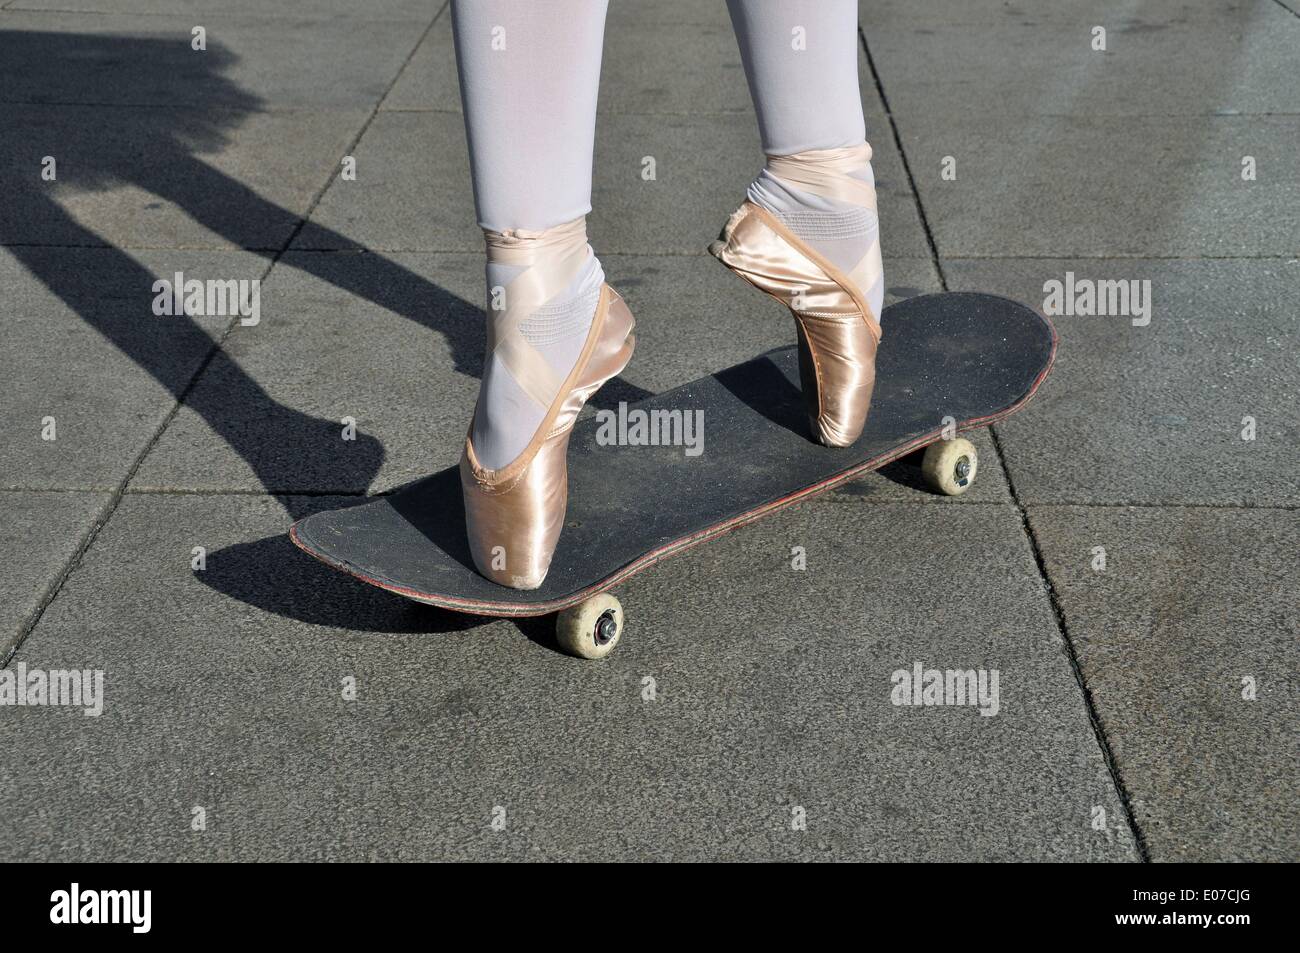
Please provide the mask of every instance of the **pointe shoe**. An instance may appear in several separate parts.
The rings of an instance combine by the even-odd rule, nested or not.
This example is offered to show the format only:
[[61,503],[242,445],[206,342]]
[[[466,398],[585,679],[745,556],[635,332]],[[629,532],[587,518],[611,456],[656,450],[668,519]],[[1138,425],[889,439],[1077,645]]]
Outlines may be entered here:
[[604,383],[621,372],[630,361],[635,345],[634,318],[621,296],[607,284],[603,286],[584,348],[532,439],[519,456],[501,469],[489,470],[479,465],[472,441],[472,424],[460,462],[468,539],[474,562],[480,573],[495,583],[517,589],[535,589],[543,583],[563,526],[567,502],[567,451],[570,433],[584,404]]
[[790,308],[797,325],[801,385],[813,435],[826,446],[845,447],[856,441],[865,426],[875,380],[875,357],[881,334],[879,322],[854,281],[792,232],[777,217],[748,199],[729,219],[719,239],[709,246],[710,253],[742,278]]

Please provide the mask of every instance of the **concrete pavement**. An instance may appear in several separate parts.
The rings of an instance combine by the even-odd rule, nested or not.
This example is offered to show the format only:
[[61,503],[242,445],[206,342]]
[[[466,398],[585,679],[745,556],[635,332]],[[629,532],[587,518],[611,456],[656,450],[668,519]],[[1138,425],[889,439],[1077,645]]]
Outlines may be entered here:
[[[294,517],[394,488],[456,460],[482,367],[481,240],[473,215],[448,12],[441,0],[326,0],[306,6],[235,0],[12,0],[0,4],[0,289],[6,442],[0,465],[0,653],[8,669],[103,671],[103,710],[0,705],[0,836],[13,859],[496,859],[1293,860],[1300,852],[1297,691],[1297,294],[1300,290],[1299,13],[1281,0],[1245,0],[1199,9],[1174,1],[1013,4],[1002,0],[863,0],[861,82],[879,191],[889,301],[943,289],[996,291],[1040,307],[1051,280],[1149,282],[1150,315],[1059,315],[1059,366],[1033,405],[978,438],[980,482],[959,500],[928,496],[899,465],[665,562],[620,588],[630,631],[609,661],[584,665],[555,651],[546,620],[496,621],[457,616],[398,599],[335,574],[295,551],[284,534]],[[762,160],[739,59],[722,2],[612,0],[600,104],[591,241],[638,317],[639,349],[612,399],[658,392],[791,341],[790,320],[702,253]],[[151,283],[173,275],[261,281],[261,320],[153,316]],[[997,672],[997,710],[895,705],[894,678],[915,667]],[[356,418],[358,440],[339,440],[341,418]],[[807,571],[790,570],[793,546],[807,550]],[[356,157],[356,180],[339,176],[343,156]]]

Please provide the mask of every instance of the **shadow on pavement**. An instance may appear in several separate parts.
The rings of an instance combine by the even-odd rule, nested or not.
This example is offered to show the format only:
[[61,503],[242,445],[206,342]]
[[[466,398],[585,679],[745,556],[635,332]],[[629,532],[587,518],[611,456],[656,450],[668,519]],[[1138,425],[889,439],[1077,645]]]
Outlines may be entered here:
[[[247,462],[263,487],[282,493],[294,487],[301,472],[330,472],[332,487],[368,487],[385,459],[385,448],[372,436],[361,434],[345,456],[338,453],[338,422],[314,417],[277,402],[188,315],[155,318],[149,308],[155,275],[68,214],[55,197],[61,192],[137,187],[186,212],[192,219],[237,246],[274,260],[302,220],[201,159],[228,144],[232,131],[264,104],[222,75],[236,58],[216,44],[197,56],[184,41],[65,33],[0,31],[0,75],[16,97],[37,104],[104,103],[143,104],[159,102],[161,92],[180,89],[191,104],[135,109],[104,105],[33,111],[32,128],[10,138],[5,151],[11,167],[39,169],[42,155],[54,154],[58,162],[58,183],[45,182],[35,175],[16,177],[0,213],[0,242],[61,301],[195,412]],[[483,310],[376,252],[361,254],[306,253],[278,261],[437,332],[448,342],[456,372],[478,378],[483,364]],[[140,308],[104,308],[102,300],[49,246],[99,247],[113,257],[106,270],[121,289],[139,288]],[[616,381],[592,403],[597,406],[647,395],[626,382]],[[206,359],[205,380],[218,386],[191,387]],[[280,496],[293,518],[299,496]],[[324,238],[347,244],[340,235],[316,226]],[[267,247],[267,234],[284,235],[274,247]],[[356,346],[365,347],[368,339],[358,332]]]

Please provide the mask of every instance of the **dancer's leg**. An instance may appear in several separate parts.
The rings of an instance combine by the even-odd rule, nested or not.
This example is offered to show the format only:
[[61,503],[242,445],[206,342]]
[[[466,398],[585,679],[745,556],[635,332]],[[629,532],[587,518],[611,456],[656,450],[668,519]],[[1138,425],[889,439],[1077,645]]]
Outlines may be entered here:
[[471,439],[480,463],[489,470],[503,467],[521,453],[536,432],[558,387],[577,361],[589,331],[604,278],[599,262],[586,244],[585,227],[579,220],[590,211],[592,153],[603,34],[607,0],[551,0],[545,4],[509,0],[455,0],[451,9],[478,219],[487,236],[487,309],[491,350],[486,361]]
[[591,168],[606,0],[453,0],[453,22],[478,216],[487,241],[488,352],[474,421],[459,462],[467,538],[475,566],[488,579],[513,588],[534,589],[543,583],[565,523],[567,500],[567,451],[570,434],[583,403],[629,362],[635,345],[634,320],[622,298],[604,283],[603,271],[586,241],[585,216],[590,209]]
[[855,280],[878,321],[884,293],[872,173],[858,85],[857,3],[853,0],[727,0],[769,162],[750,187],[748,198],[776,216],[793,232]]
[[848,446],[857,440],[867,422],[874,385],[883,286],[874,185],[857,82],[856,0],[727,0],[755,106],[767,162],[710,251],[731,270],[790,308],[797,324],[801,382],[813,436],[828,446]]

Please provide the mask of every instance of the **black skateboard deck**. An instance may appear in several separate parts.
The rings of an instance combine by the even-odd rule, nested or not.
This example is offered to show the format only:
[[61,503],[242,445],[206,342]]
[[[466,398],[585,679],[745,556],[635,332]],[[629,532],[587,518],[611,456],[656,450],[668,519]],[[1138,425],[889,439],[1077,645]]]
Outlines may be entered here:
[[367,583],[413,599],[467,613],[497,616],[535,616],[575,606],[667,557],[939,441],[947,417],[962,431],[988,425],[1020,409],[1033,395],[1049,371],[1056,350],[1056,332],[1045,318],[1018,302],[982,293],[943,293],[910,298],[885,309],[872,408],[864,433],[850,448],[830,449],[812,441],[800,390],[797,354],[791,346],[625,407],[625,421],[636,422],[639,411],[676,412],[676,417],[655,417],[663,434],[663,421],[684,420],[703,420],[701,453],[682,445],[613,445],[597,438],[602,421],[588,414],[574,427],[569,450],[569,499],[565,527],[543,586],[527,592],[490,583],[475,570],[465,537],[463,502],[457,467],[451,467],[364,504],[309,516],[291,527],[292,542],[312,556]]

